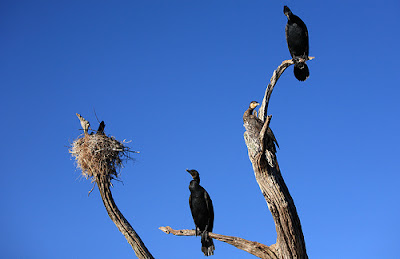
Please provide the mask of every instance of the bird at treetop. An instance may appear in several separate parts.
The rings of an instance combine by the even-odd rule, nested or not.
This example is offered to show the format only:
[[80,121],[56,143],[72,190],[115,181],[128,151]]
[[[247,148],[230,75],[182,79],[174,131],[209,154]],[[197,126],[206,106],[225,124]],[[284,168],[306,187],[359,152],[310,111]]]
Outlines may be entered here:
[[309,50],[309,43],[308,32],[307,28],[305,24],[298,16],[294,15],[288,7],[284,5],[284,13],[288,19],[285,29],[286,38],[289,50],[290,53],[294,62],[294,74],[296,78],[300,81],[305,81],[309,76],[309,71],[308,67],[305,62],[308,60]]
[[79,119],[83,130],[84,130],[84,134],[87,135],[88,135],[88,129],[90,129],[90,123],[79,114],[77,112],[76,114]]
[[104,135],[105,133],[104,134],[105,125],[104,121],[101,121],[97,130],[96,134],[100,135]]
[[[248,132],[251,136],[253,138],[258,138],[264,123],[264,122],[255,115],[253,113],[254,109],[260,104],[256,101],[252,101],[250,104],[248,109],[244,112],[243,117],[244,124],[248,124],[246,128]],[[268,127],[267,132],[266,145],[267,149],[275,154],[276,153],[276,149],[275,144],[279,149],[279,145],[276,139],[272,130]]]
[[196,235],[201,234],[201,242],[202,246],[201,249],[205,256],[209,256],[214,254],[215,247],[212,239],[207,232],[212,232],[213,228],[214,218],[214,213],[212,201],[209,195],[205,189],[199,184],[200,180],[199,173],[195,170],[189,170],[185,170],[192,175],[192,179],[189,185],[189,189],[191,193],[189,199],[189,203],[191,211],[192,216],[196,227],[195,231]]

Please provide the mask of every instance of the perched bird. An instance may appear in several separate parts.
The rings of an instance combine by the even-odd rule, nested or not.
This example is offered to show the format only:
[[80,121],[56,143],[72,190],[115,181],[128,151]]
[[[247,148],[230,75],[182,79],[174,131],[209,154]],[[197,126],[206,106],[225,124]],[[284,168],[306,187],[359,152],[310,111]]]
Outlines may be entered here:
[[105,124],[104,121],[101,121],[97,130],[96,134],[100,135],[104,135]]
[[79,114],[77,112],[76,114],[79,119],[83,130],[84,130],[84,134],[87,135],[88,135],[88,130],[90,127],[90,123]]
[[308,67],[305,62],[308,60],[309,50],[309,45],[308,32],[307,28],[305,24],[298,16],[294,15],[288,7],[284,5],[284,14],[287,16],[288,20],[285,30],[287,43],[289,50],[294,62],[294,74],[297,79],[301,81],[305,81],[309,76],[309,71]]
[[[245,112],[243,116],[243,118],[244,124],[248,124],[246,128],[249,134],[254,138],[258,138],[258,137],[263,126],[264,122],[255,115],[253,113],[254,109],[260,104],[256,101],[252,101],[249,106],[249,107]],[[278,142],[277,141],[272,130],[269,127],[267,130],[267,136],[266,141],[267,141],[266,145],[267,149],[275,154],[276,153],[276,149],[275,145],[279,148]]]
[[209,195],[205,189],[199,184],[200,180],[199,173],[195,170],[189,170],[185,170],[190,173],[193,179],[189,185],[189,189],[191,193],[189,199],[189,203],[192,215],[195,224],[196,230],[195,228],[196,236],[201,233],[201,242],[202,246],[201,249],[205,256],[209,256],[214,254],[215,247],[212,238],[209,237],[208,232],[212,232],[213,228],[214,218],[214,213],[212,201]]

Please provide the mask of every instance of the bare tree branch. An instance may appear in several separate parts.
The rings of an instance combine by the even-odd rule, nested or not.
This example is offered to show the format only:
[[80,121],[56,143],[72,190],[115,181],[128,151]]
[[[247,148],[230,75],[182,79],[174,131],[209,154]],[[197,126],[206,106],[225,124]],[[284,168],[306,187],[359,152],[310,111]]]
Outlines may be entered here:
[[[214,239],[227,243],[256,256],[260,258],[271,259],[278,259],[275,249],[273,245],[269,247],[263,244],[256,242],[247,240],[237,237],[222,235],[209,232],[209,236]],[[168,234],[172,234],[178,236],[195,236],[195,230],[184,229],[180,230],[175,230],[168,226],[166,227],[160,227],[159,229],[163,231],[164,233]]]
[[[257,137],[249,135],[247,131],[248,124],[244,124],[246,130],[244,137],[257,182],[265,199],[274,219],[277,233],[277,241],[275,245],[268,246],[255,242],[236,237],[221,235],[209,232],[209,236],[220,241],[225,242],[260,258],[277,259],[295,258],[304,259],[308,258],[306,251],[304,239],[299,218],[292,198],[280,172],[280,168],[273,150],[267,150],[266,139],[268,136],[267,132],[272,116],[271,114],[265,118],[267,111],[270,98],[275,85],[282,74],[290,65],[295,63],[291,60],[285,60],[274,72],[269,84],[266,89],[263,101],[258,113],[259,118],[264,122],[263,126]],[[159,229],[168,234],[171,233],[177,236],[195,236],[195,230],[175,230],[169,227],[160,227]],[[266,152],[274,154],[269,158],[274,160],[272,164],[268,163],[266,156]],[[309,60],[314,58],[309,56]]]
[[[293,60],[285,60],[274,72],[265,92],[263,101],[258,113],[259,118],[265,122],[259,136],[259,140],[254,140],[246,131],[244,137],[257,182],[266,201],[275,223],[277,234],[277,241],[274,248],[276,249],[278,258],[308,258],[306,251],[304,238],[300,222],[294,202],[282,177],[276,156],[271,157],[275,160],[273,168],[267,161],[266,155],[266,146],[265,142],[266,134],[271,119],[270,115],[265,119],[267,112],[270,98],[275,85],[282,74],[289,66],[293,64]],[[308,58],[313,60],[313,57]]]
[[70,152],[76,160],[77,167],[82,170],[82,175],[87,178],[92,178],[92,180],[98,187],[105,207],[109,216],[132,247],[137,257],[141,259],[153,259],[153,257],[130,224],[122,214],[115,203],[110,188],[112,179],[118,180],[117,170],[122,167],[123,160],[131,158],[129,156],[130,149],[121,142],[112,137],[109,137],[104,134],[104,129],[105,125],[103,121],[100,124],[99,131],[95,134],[88,134],[88,130],[90,126],[89,122],[77,113],[77,115],[85,132],[84,137],[76,139],[73,143]]
[[272,117],[272,115],[268,115],[270,116],[267,116],[267,119],[264,124],[260,132],[260,133],[259,137],[262,148],[261,149],[261,153],[265,153],[266,149],[266,139],[265,141],[267,131],[269,127],[270,122]]
[[[263,101],[259,109],[258,116],[263,122],[265,119],[265,114],[267,114],[267,111],[270,98],[275,85],[280,77],[283,73],[290,65],[294,64],[293,60],[284,60],[281,65],[274,71],[269,83],[266,89]],[[312,60],[316,57],[308,57],[308,60]]]
[[130,245],[131,245],[136,255],[140,259],[152,259],[154,258],[130,224],[123,215],[118,208],[115,203],[110,190],[110,181],[107,176],[103,175],[97,175],[95,178],[98,187],[105,207],[110,218],[115,224],[119,230],[125,237]]

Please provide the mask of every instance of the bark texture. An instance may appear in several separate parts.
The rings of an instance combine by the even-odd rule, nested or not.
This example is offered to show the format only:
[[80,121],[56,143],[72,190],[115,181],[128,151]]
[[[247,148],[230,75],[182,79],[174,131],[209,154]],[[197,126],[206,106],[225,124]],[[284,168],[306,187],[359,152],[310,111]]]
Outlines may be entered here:
[[[237,237],[222,235],[209,232],[209,236],[214,239],[227,243],[256,256],[260,258],[265,258],[265,259],[269,258],[278,259],[276,252],[273,246],[269,247],[263,244],[256,242],[247,240]],[[158,228],[167,234],[172,234],[178,236],[195,236],[195,230],[181,229],[183,230],[175,230],[168,226]]]
[[299,258],[304,259],[308,258],[306,251],[304,238],[300,222],[294,202],[284,181],[281,174],[278,162],[275,155],[269,156],[275,160],[272,167],[268,162],[266,155],[272,152],[265,146],[267,134],[265,134],[271,120],[271,116],[266,117],[269,102],[272,92],[277,81],[282,74],[289,66],[293,64],[293,60],[286,60],[275,70],[269,84],[266,89],[263,101],[258,113],[259,118],[264,122],[263,128],[259,135],[259,139],[256,139],[245,132],[244,137],[248,150],[249,157],[252,164],[257,182],[272,214],[274,220],[277,233],[277,240],[275,246],[278,258]]
[[[264,99],[258,112],[258,116],[263,122],[263,126],[259,134],[249,134],[248,130],[249,125],[243,124],[246,129],[244,137],[257,182],[266,201],[275,223],[277,234],[277,239],[276,244],[268,246],[255,242],[236,237],[220,235],[213,233],[209,233],[210,237],[227,243],[256,256],[260,258],[273,259],[307,259],[306,247],[300,222],[294,202],[282,177],[277,159],[275,154],[272,150],[268,150],[266,138],[268,137],[267,132],[272,116],[266,116],[270,98],[275,85],[282,74],[289,66],[295,63],[291,60],[285,60],[274,72],[265,92]],[[195,230],[175,230],[169,227],[159,227],[164,233],[180,236],[191,236],[195,235]],[[314,57],[309,57],[310,61]]]
[[152,259],[154,258],[148,250],[140,238],[132,227],[122,214],[116,205],[112,196],[110,189],[110,181],[109,176],[105,175],[96,175],[96,182],[98,187],[105,207],[109,216],[118,228],[120,232],[124,235],[128,242],[132,247],[137,257],[141,259]]

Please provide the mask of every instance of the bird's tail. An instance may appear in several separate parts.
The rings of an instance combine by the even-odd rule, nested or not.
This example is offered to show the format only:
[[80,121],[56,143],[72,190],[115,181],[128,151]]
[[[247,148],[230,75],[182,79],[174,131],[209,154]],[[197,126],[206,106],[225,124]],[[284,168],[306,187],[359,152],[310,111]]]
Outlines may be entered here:
[[209,231],[204,231],[201,237],[201,241],[202,245],[201,249],[205,256],[209,256],[214,254],[215,247],[213,241],[211,237],[209,237],[208,232]]
[[294,74],[296,78],[300,81],[305,81],[309,76],[309,71],[308,67],[305,62],[296,62],[294,66]]

